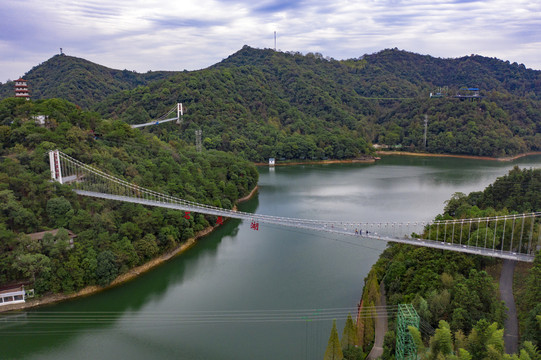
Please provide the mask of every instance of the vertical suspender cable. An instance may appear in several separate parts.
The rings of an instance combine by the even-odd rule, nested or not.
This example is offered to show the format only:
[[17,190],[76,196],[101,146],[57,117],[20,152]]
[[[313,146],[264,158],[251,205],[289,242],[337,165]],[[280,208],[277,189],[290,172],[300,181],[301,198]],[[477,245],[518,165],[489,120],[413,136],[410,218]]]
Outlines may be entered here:
[[480,230],[480,224],[481,218],[478,218],[478,225],[477,232],[476,247],[478,247],[479,234]]
[[497,227],[498,221],[496,216],[495,223],[494,233],[493,242],[493,252],[495,249],[495,242],[497,230]]
[[485,240],[484,248],[488,247],[487,246],[488,231],[489,227],[489,219],[487,216],[486,223]]
[[522,242],[524,229],[525,219],[525,214],[523,214],[522,217],[521,233],[520,237],[519,246],[517,253],[521,253],[522,247]]
[[502,237],[501,252],[503,252],[504,244],[505,235],[505,231],[506,225],[507,216],[508,215],[504,216],[504,224],[503,228]]
[[463,219],[461,220],[460,235],[459,243],[460,245],[462,244],[463,228],[464,224],[464,220]]
[[534,228],[535,216],[536,215],[532,214],[531,221],[531,226],[529,240],[527,249],[526,254],[530,254],[531,250],[531,246],[532,242]]
[[444,236],[444,242],[446,242],[446,237],[447,223],[449,222],[445,221]]
[[471,229],[473,221],[470,218],[469,225],[468,240],[468,245],[470,245],[471,231]]
[[514,237],[514,233],[515,225],[516,215],[513,215],[513,220],[512,229],[511,238],[510,247],[509,251],[512,252],[512,248]]

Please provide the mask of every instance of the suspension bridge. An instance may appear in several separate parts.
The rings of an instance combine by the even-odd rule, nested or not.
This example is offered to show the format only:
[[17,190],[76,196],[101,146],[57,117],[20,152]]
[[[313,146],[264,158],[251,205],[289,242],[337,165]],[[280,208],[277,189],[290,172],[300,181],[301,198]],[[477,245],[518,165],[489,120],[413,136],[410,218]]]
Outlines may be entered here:
[[[365,239],[369,239],[427,247],[431,248],[526,262],[532,262],[536,251],[541,248],[541,212],[463,219],[402,222],[367,222],[318,220],[283,217],[229,210],[185,200],[166,194],[150,190],[109,174],[79,161],[55,149],[49,153],[51,178],[62,184],[70,184],[74,192],[82,196],[127,202],[173,209],[184,211],[187,217],[191,212],[216,216],[216,225],[222,224],[224,218],[232,218],[250,221],[250,227],[255,230],[259,230],[259,224],[270,224],[293,228],[311,230],[355,237],[361,242]],[[413,237],[406,235],[420,228],[424,229],[422,234]]]
[[[172,108],[166,113],[159,118],[150,122],[130,125],[132,129],[133,128],[139,128],[148,126],[157,125],[173,121],[176,121],[177,124],[180,124],[181,119],[180,121],[182,114],[183,116],[183,107],[182,103],[178,103],[177,105]],[[176,111],[176,117],[169,117]]]

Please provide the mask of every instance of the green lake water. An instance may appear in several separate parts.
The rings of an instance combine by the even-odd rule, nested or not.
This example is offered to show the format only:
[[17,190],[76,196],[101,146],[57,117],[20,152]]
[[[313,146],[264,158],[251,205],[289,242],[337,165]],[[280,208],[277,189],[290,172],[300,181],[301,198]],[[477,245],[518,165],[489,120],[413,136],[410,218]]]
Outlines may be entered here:
[[[342,334],[343,314],[355,311],[362,292],[364,278],[387,243],[259,224],[259,231],[252,230],[248,221],[231,220],[185,253],[128,283],[88,297],[10,315],[10,320],[0,316],[0,359],[299,359],[322,359],[334,317]],[[431,219],[443,210],[444,202],[455,192],[479,191],[516,165],[523,167],[541,167],[541,156],[523,158],[511,163],[465,159],[402,157],[388,156],[374,164],[304,165],[274,168],[260,167],[259,195],[241,206],[242,210],[277,216],[355,221],[418,221]]]

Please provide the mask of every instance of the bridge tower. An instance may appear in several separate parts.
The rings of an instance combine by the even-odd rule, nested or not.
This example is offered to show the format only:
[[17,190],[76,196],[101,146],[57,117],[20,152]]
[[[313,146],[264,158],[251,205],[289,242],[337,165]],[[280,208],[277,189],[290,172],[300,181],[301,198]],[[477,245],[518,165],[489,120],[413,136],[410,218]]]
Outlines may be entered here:
[[183,107],[182,103],[177,103],[177,119],[176,124],[180,124],[181,122],[180,118],[183,116]]
[[62,167],[60,163],[60,157],[58,149],[53,151],[49,151],[49,160],[51,175],[52,180],[55,180],[62,184],[63,183],[62,174]]
[[408,326],[419,328],[420,318],[413,306],[410,304],[399,304],[398,307],[397,329],[396,340],[396,360],[412,360],[417,359],[417,351],[416,346],[410,333],[409,334]]

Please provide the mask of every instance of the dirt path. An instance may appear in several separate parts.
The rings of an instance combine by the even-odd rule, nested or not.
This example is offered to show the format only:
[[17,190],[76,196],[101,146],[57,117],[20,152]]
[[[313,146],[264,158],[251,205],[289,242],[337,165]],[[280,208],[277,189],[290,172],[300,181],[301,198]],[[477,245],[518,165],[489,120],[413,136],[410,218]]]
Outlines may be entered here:
[[504,337],[505,353],[510,354],[517,353],[518,349],[518,324],[516,308],[513,293],[513,276],[516,262],[511,260],[503,260],[503,264],[501,272],[499,285],[501,300],[504,301],[508,310],[506,311],[507,317],[504,323]]
[[[366,359],[377,359],[382,356],[383,352],[383,348],[384,336],[388,329],[388,325],[387,316],[376,316],[375,333],[375,338],[374,345],[371,351]],[[377,306],[382,308],[386,308],[386,299],[384,285],[383,280],[380,284],[380,296],[379,300],[376,305]]]

